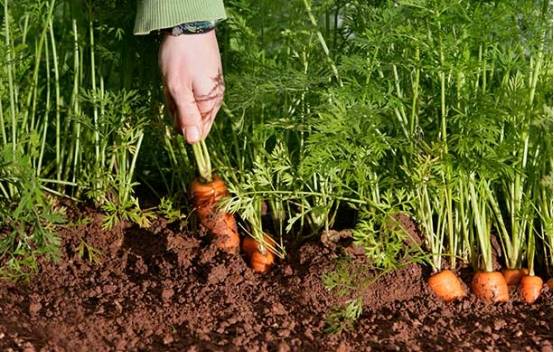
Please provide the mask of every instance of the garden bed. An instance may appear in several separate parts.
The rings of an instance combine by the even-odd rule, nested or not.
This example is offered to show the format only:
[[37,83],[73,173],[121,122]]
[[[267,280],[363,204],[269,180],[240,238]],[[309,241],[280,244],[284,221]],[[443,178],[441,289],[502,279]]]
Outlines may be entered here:
[[[487,305],[471,296],[459,302],[444,305],[431,295],[425,283],[428,273],[425,268],[414,264],[379,277],[361,293],[363,312],[352,328],[329,334],[326,318],[330,312],[344,304],[347,299],[325,289],[321,276],[334,270],[337,262],[347,253],[342,246],[331,248],[310,241],[291,253],[285,262],[279,262],[268,275],[255,275],[240,257],[219,252],[203,234],[182,233],[162,218],[157,218],[147,230],[133,226],[120,226],[110,231],[101,230],[102,216],[92,209],[68,210],[71,223],[58,230],[62,240],[62,256],[57,263],[42,261],[40,273],[27,284],[0,283],[0,350],[51,351],[166,350],[170,351],[249,350],[305,351],[320,350],[358,351],[365,350],[517,350],[552,351],[552,292],[546,289],[536,304],[528,305],[515,298],[507,304]],[[82,245],[82,241],[99,251],[95,257]],[[351,258],[353,266],[361,267],[362,258]]]

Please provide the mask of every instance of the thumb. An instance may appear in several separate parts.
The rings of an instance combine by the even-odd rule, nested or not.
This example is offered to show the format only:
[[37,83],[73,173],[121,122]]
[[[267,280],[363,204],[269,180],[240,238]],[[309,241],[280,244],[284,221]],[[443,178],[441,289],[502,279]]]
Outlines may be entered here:
[[190,93],[183,96],[178,99],[174,99],[177,109],[177,115],[180,127],[188,143],[193,144],[199,142],[202,136],[202,128],[201,130],[202,122],[201,115],[191,91]]

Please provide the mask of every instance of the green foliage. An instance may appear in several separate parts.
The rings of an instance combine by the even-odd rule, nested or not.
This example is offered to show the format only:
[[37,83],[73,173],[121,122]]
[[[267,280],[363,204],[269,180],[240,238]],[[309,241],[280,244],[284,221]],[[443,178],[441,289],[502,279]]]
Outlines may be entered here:
[[[261,234],[261,212],[265,204],[277,235],[304,239],[332,228],[342,208],[357,211],[356,239],[376,267],[392,269],[409,260],[428,260],[437,270],[446,256],[453,267],[458,259],[476,264],[489,246],[486,231],[493,228],[500,236],[507,266],[522,266],[530,233],[536,233],[548,270],[552,265],[552,183],[544,181],[552,176],[552,38],[550,2],[534,0],[480,1],[469,0],[343,1],[305,1],[236,0],[226,3],[229,17],[218,29],[226,82],[226,102],[206,143],[216,172],[227,181],[231,194],[223,206],[239,215]],[[159,209],[171,222],[183,218],[176,205],[186,194],[195,169],[193,153],[175,132],[164,108],[156,57],[157,39],[132,36],[134,0],[4,1],[0,46],[0,144],[4,160],[0,185],[6,229],[40,223],[46,229],[51,215],[45,193],[92,201],[106,213],[106,228],[126,219],[147,227],[152,213],[141,209],[135,190],[140,183],[162,200]],[[413,216],[423,233],[425,256],[412,246],[394,219],[397,211]],[[55,242],[45,234],[34,237],[38,244],[22,246],[29,253]],[[9,256],[22,238],[21,232],[10,237]],[[12,209],[20,209],[19,220],[12,217]]]
[[326,323],[325,332],[331,334],[339,334],[344,331],[353,329],[356,322],[363,312],[363,307],[361,299],[356,299],[350,301],[342,307],[338,307],[329,312],[325,319]]
[[94,264],[100,264],[102,260],[102,253],[97,249],[93,247],[82,239],[81,240],[78,247],[77,248],[77,254],[78,254],[80,258],[85,259]]
[[[19,154],[14,157],[13,152],[10,147],[4,147],[0,152],[0,214],[0,278],[14,280],[27,279],[38,270],[38,258],[43,257],[51,259],[57,258],[59,250],[59,240],[55,232],[55,225],[61,223],[64,219],[61,212],[53,209],[52,200],[47,198],[44,193],[31,165],[31,157]],[[6,190],[11,189],[11,196]]]

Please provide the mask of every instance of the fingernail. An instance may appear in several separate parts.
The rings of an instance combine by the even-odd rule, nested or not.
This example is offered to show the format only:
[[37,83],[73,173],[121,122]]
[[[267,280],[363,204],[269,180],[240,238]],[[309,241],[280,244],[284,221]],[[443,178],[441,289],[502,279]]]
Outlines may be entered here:
[[194,126],[192,126],[186,128],[186,138],[188,143],[195,143],[199,141],[200,139],[200,132],[198,128]]

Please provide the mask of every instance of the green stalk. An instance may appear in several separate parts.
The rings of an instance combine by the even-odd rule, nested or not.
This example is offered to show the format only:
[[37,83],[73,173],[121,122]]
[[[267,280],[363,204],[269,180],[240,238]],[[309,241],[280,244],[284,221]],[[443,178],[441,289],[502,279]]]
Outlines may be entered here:
[[[140,150],[144,135],[145,134],[141,131],[139,135],[138,140],[135,146],[134,151],[132,158],[131,163],[128,170],[125,174],[127,179],[125,183],[124,199],[125,203],[128,199],[132,189],[133,179],[136,167],[136,163],[139,155]],[[122,151],[126,154],[128,151]]]
[[12,141],[12,152],[15,159],[17,140],[17,124],[16,117],[15,94],[16,89],[14,84],[13,75],[13,65],[12,52],[13,46],[11,42],[10,31],[10,17],[8,11],[8,6],[9,0],[4,0],[4,7],[5,39],[7,49],[6,54],[6,61],[7,63],[5,67],[8,75],[8,86],[10,101],[10,106]]
[[72,99],[73,115],[75,119],[75,135],[73,151],[73,166],[72,181],[75,182],[78,171],[77,164],[80,159],[80,149],[81,127],[81,123],[79,117],[80,110],[79,101],[80,73],[80,50],[78,40],[77,23],[75,19],[73,19],[72,23],[74,39],[74,64],[73,68],[74,72],[74,77]]
[[48,24],[52,51],[52,57],[54,73],[55,99],[55,121],[56,125],[55,129],[56,133],[55,143],[56,159],[56,176],[58,180],[61,180],[61,176],[63,164],[62,165],[61,144],[61,131],[60,108],[61,104],[60,93],[60,81],[58,65],[58,60],[55,37],[54,38],[53,23],[51,17]]
[[100,169],[100,140],[99,131],[98,116],[96,84],[96,76],[94,36],[94,30],[92,21],[89,21],[89,35],[91,71],[91,79],[93,99],[93,114],[94,136],[95,163],[94,167],[95,179],[95,188],[98,189],[99,187],[99,175],[98,173]]
[[311,8],[310,4],[307,0],[303,0],[304,5],[309,17],[310,21],[316,30],[317,36],[320,43],[326,56],[326,58],[340,87],[343,87],[343,83],[341,79],[337,68],[332,58],[331,57],[330,52],[327,45],[325,40],[321,32],[318,28],[317,20],[316,19]]
[[444,165],[445,169],[445,177],[444,181],[446,210],[447,233],[449,245],[450,268],[454,269],[456,265],[456,238],[454,230],[453,205],[452,188],[451,189],[452,172],[450,164],[448,162],[449,153],[447,133],[447,121],[446,98],[446,79],[444,69],[444,53],[441,41],[439,51],[441,68],[440,69],[439,76],[441,89],[440,93],[441,99],[441,134],[443,145],[443,157],[447,163]]
[[197,165],[201,180],[204,182],[208,183],[212,182],[212,170],[210,158],[205,141],[201,141],[192,145],[193,152]]
[[44,117],[42,125],[42,137],[40,151],[37,168],[37,174],[38,176],[42,175],[42,167],[46,145],[47,141],[46,140],[49,122],[50,104],[50,88],[51,84],[50,75],[50,61],[49,46],[47,41],[45,44],[45,56],[46,78],[46,89],[45,108]]
[[420,58],[420,50],[418,45],[415,51],[415,61],[418,66],[415,72],[415,77],[412,82],[412,89],[413,93],[412,102],[412,106],[410,120],[410,140],[412,141],[414,137],[415,133],[415,126],[419,125],[418,112],[418,105],[420,85],[420,70],[419,66]]
[[[478,197],[478,194],[475,189],[475,176],[473,172],[470,176],[469,186],[474,222],[481,251],[483,266],[478,269],[483,269],[487,272],[492,272],[493,270],[492,252],[490,236],[490,227],[488,224],[487,202]],[[479,196],[482,195],[483,188],[487,186],[485,181],[481,180],[479,186]]]
[[35,130],[36,110],[38,100],[37,96],[39,88],[39,76],[42,54],[42,50],[45,45],[46,37],[49,26],[49,23],[53,15],[55,0],[51,0],[46,20],[38,42],[35,46],[35,54],[34,52],[35,59],[33,71],[33,80],[32,78],[33,85],[27,97],[27,108],[23,117],[22,125],[27,126],[29,111],[31,111],[31,116],[30,129]]
[[528,232],[527,237],[528,235],[527,252],[527,264],[530,276],[534,276],[535,275],[534,266],[534,260],[536,248],[535,245],[535,235],[534,235],[532,226],[528,226]]

